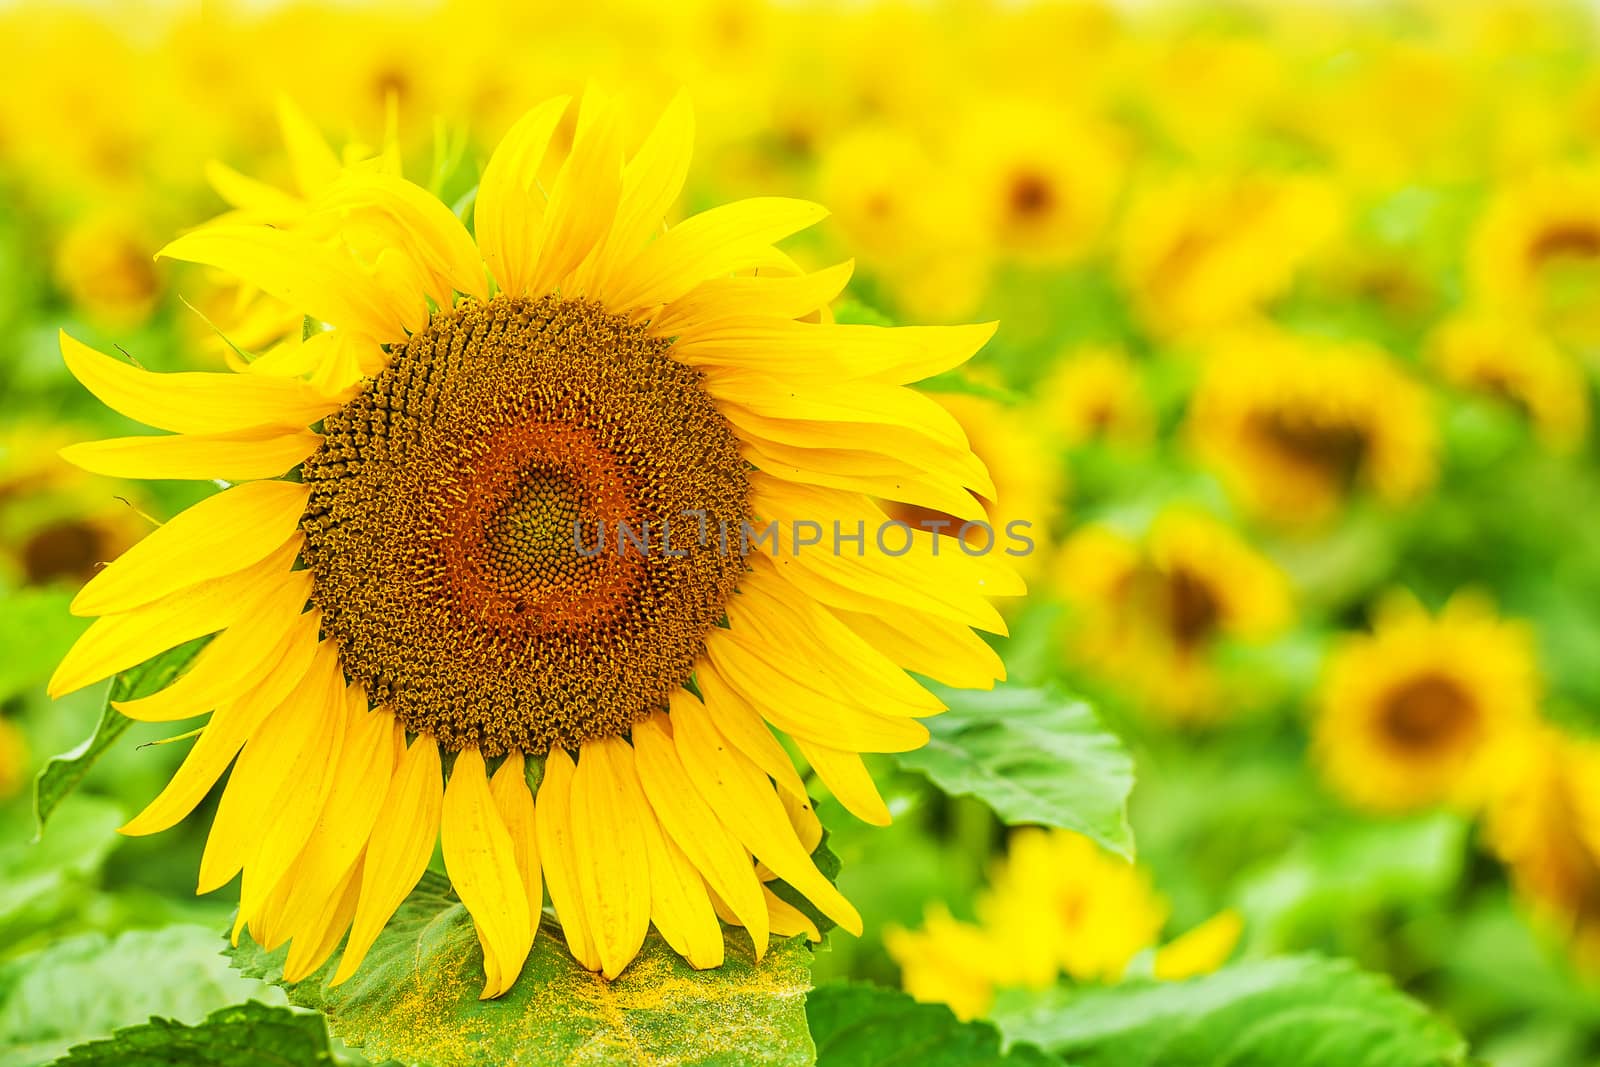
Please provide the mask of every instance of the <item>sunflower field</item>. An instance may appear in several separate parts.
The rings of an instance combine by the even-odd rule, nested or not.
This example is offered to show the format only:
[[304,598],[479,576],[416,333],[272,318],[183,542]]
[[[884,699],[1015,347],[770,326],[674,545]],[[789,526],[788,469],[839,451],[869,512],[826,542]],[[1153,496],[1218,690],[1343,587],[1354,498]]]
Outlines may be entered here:
[[1600,8],[1577,0],[771,2],[58,4],[0,4],[0,743],[0,1067],[713,1065],[737,1067],[1588,1067],[1600,1064],[1600,457],[1590,413],[1600,362]]

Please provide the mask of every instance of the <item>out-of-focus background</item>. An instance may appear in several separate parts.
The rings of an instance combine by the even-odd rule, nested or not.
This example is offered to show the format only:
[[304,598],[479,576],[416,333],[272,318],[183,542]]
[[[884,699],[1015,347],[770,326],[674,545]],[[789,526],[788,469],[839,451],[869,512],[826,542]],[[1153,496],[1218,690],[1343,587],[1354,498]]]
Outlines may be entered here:
[[[122,430],[61,368],[58,329],[157,369],[219,369],[294,327],[202,270],[153,259],[165,240],[226,211],[287,215],[341,164],[381,157],[465,212],[488,149],[530,103],[595,82],[625,98],[643,132],[679,87],[694,99],[698,148],[682,213],[746,194],[813,197],[834,212],[794,253],[807,266],[857,259],[841,318],[904,323],[1000,320],[999,336],[961,376],[933,382],[994,472],[996,521],[1031,520],[1037,543],[1003,649],[1014,683],[1057,687],[1090,701],[1135,754],[1134,866],[1064,832],[1007,834],[986,807],[884,767],[895,826],[867,829],[825,800],[822,813],[868,933],[820,952],[816,977],[869,978],[982,1017],[1040,986],[1200,973],[1232,960],[1322,950],[1385,973],[1464,1032],[1494,1067],[1570,1067],[1600,1059],[1600,474],[1590,412],[1600,341],[1600,30],[1588,4],[1549,2],[1242,3],[762,4],[689,3],[139,8],[7,4],[0,15],[0,860],[0,1065],[46,1062],[76,1041],[156,1013],[188,1019],[256,992],[214,956],[231,904],[191,895],[205,817],[155,839],[123,840],[113,829],[157,792],[183,750],[146,726],[100,761],[35,846],[30,785],[42,762],[90,735],[105,694],[46,700],[41,685],[83,624],[65,610],[77,583],[207,486],[114,483],[66,468],[57,447]],[[1069,948],[1038,960],[1043,930]]]

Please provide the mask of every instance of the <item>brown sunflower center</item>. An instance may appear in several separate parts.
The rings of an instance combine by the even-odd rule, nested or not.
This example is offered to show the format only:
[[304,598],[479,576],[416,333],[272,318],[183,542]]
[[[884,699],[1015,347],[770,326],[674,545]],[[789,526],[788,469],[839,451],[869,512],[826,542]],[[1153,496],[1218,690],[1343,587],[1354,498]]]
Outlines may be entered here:
[[[721,552],[715,538],[699,543],[699,515],[735,526],[748,516],[748,480],[734,434],[705,391],[698,372],[670,358],[668,343],[594,304],[548,297],[535,301],[502,297],[437,314],[352,401],[324,421],[325,442],[302,468],[312,492],[303,524],[316,604],[350,674],[366,683],[375,701],[388,702],[408,729],[433,736],[446,748],[538,752],[622,733],[657,707],[690,675],[707,631],[719,621],[743,567],[737,553]],[[671,528],[671,551],[662,551],[661,530]]]
[[1164,588],[1167,626],[1175,645],[1182,649],[1193,649],[1205,643],[1219,630],[1223,620],[1223,606],[1211,582],[1207,579],[1185,568],[1176,568],[1167,575]]
[[1295,416],[1287,412],[1259,413],[1252,421],[1252,428],[1263,443],[1292,465],[1310,472],[1331,486],[1346,491],[1354,485],[1366,460],[1370,445],[1369,435],[1363,427],[1352,423],[1323,421]]
[[1426,674],[1401,684],[1389,695],[1383,706],[1381,724],[1385,734],[1393,744],[1407,751],[1426,752],[1450,746],[1473,731],[1477,720],[1476,704],[1457,682],[1438,675]]

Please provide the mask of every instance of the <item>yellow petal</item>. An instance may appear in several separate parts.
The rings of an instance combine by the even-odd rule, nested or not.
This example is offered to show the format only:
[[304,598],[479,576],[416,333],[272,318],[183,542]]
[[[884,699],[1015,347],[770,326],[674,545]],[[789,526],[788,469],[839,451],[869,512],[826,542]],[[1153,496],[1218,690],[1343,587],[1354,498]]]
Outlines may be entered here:
[[772,930],[776,936],[787,937],[804,934],[811,943],[821,942],[821,934],[813,921],[797,908],[776,895],[769,887],[763,886],[763,894],[768,907]]
[[179,513],[93,577],[70,604],[74,615],[103,615],[130,610],[181,589],[242,570],[298,537],[298,525],[309,495],[309,487],[297,483],[266,481],[241,485],[216,494]]
[[111,409],[149,426],[179,433],[227,433],[262,427],[293,429],[309,426],[336,408],[338,404],[303,382],[289,378],[202,372],[154,373],[95,351],[62,331],[58,337],[65,366],[87,389]]
[[726,743],[699,701],[686,691],[673,694],[670,711],[675,747],[694,787],[748,850],[847,930],[859,934],[862,924],[858,912],[818,870],[801,846],[780,801],[767,778]]
[[855,262],[851,260],[816,272],[786,276],[760,275],[711,278],[701,283],[677,300],[665,306],[650,322],[650,331],[659,336],[676,337],[678,345],[689,345],[714,332],[725,329],[735,320],[797,319],[826,306],[842,292],[852,276]]
[[321,901],[315,921],[296,932],[283,968],[284,980],[297,983],[313,973],[329,958],[352,921],[359,897],[362,869],[359,860],[346,873],[336,889]]
[[594,267],[615,216],[622,185],[623,153],[620,124],[612,101],[591,86],[581,100],[572,147],[551,188],[549,206],[542,220],[538,262],[530,285],[534,294],[557,290],[573,295],[588,293]]
[[794,742],[828,788],[846,809],[859,818],[872,825],[887,826],[891,821],[891,816],[860,756],[856,752],[843,751],[796,737]]
[[704,703],[716,722],[720,733],[774,781],[782,792],[797,796],[805,796],[805,788],[787,753],[761,717],[749,703],[737,695],[709,661],[702,660],[696,665],[695,678]]
[[681,91],[669,104],[643,145],[623,170],[621,192],[616,213],[602,250],[595,258],[591,294],[603,299],[614,277],[643,246],[664,227],[666,215],[683,188],[693,151],[694,119],[688,95]]
[[168,687],[137,700],[112,702],[121,714],[141,722],[167,722],[202,714],[239,698],[263,683],[296,642],[305,643],[308,624],[313,644],[321,611],[313,609],[313,616],[301,616],[312,586],[310,571],[291,572],[282,585],[263,599],[254,611],[240,617],[206,645],[189,669]]
[[218,435],[185,435],[125,437],[70,445],[60,451],[62,458],[86,471],[107,476],[140,479],[212,480],[241,481],[280,477],[311,454],[322,442],[321,436],[305,430],[293,432],[280,429],[254,430]]
[[407,322],[427,315],[421,292],[414,301],[400,306],[376,282],[373,275],[343,249],[316,242],[299,233],[265,226],[216,225],[189,232],[166,246],[158,256],[213,266],[285,302],[290,308],[337,327],[347,328],[385,342],[404,341]]
[[219,707],[199,734],[198,739],[161,793],[137,816],[119,830],[125,835],[140,836],[168,829],[189,814],[207,794],[246,742],[278,707],[286,701],[306,676],[317,648],[317,612],[306,615],[285,644],[280,655],[261,676],[259,682],[237,700]]
[[465,749],[458,753],[445,790],[440,834],[444,861],[452,884],[472,917],[485,958],[486,982],[480,998],[489,999],[503,995],[519,976],[533,940],[527,894],[518,873],[514,845],[491,796],[482,756],[477,749]]
[[487,281],[478,249],[457,216],[445,205],[421,187],[398,177],[367,171],[350,171],[317,199],[316,208],[344,215],[374,216],[384,225],[383,234],[432,280],[428,292],[441,307],[452,306],[454,292],[466,293],[480,300],[488,299]]
[[768,938],[767,915],[760,896],[760,887],[748,853],[693,785],[673,742],[667,714],[658,713],[634,726],[633,733],[637,772],[654,814],[669,838],[680,848],[711,889],[752,936],[758,958],[765,952]]
[[723,936],[703,879],[683,852],[664,832],[646,804],[638,817],[644,837],[650,876],[650,918],[665,941],[695,969],[717,968],[724,960],[725,948]]
[[442,805],[442,770],[436,742],[426,735],[417,737],[403,757],[386,792],[381,815],[372,832],[363,865],[359,898],[347,944],[331,984],[338,985],[353,975],[390,917],[423,876],[439,836]]
[[[244,864],[239,907],[241,918],[247,922],[259,942],[270,951],[288,937],[292,928],[268,929],[258,924],[263,906],[301,854],[316,827],[345,760],[344,753],[348,721],[343,673],[336,666],[320,691],[310,685],[296,697],[309,721],[274,791],[261,809],[260,842]],[[243,784],[238,781],[244,761],[250,757],[253,741],[248,743],[228,787],[230,792]],[[331,883],[320,888],[324,895],[331,887]],[[264,796],[267,788],[264,779],[260,787]]]
[[778,321],[747,311],[742,315],[704,326],[688,338],[680,337],[673,350],[675,357],[693,366],[720,366],[758,370],[787,377],[859,378],[883,384],[898,385],[915,382],[949,371],[968,361],[995,333],[997,323],[932,327],[893,327]]
[[569,949],[580,964],[592,971],[601,971],[602,964],[584,905],[574,851],[572,821],[572,782],[575,770],[572,760],[563,749],[555,748],[547,754],[536,806],[536,826],[539,854],[543,864],[546,884]]
[[538,105],[517,122],[501,141],[482,173],[474,209],[476,241],[488,269],[503,291],[514,295],[527,295],[539,253],[538,239],[546,209],[544,192],[537,187],[538,175],[553,134],[571,99],[563,95]]
[[293,543],[237,573],[212,579],[167,595],[133,611],[99,618],[75,643],[58,666],[47,687],[53,698],[109,677],[190,640],[216,632],[258,608],[290,576],[289,567],[298,549]]
[[344,741],[332,774],[328,795],[292,872],[292,890],[274,924],[285,935],[300,940],[302,931],[315,922],[325,905],[361,855],[378,820],[395,765],[395,735],[392,716],[386,711],[369,709],[363,686],[347,686],[341,709],[330,709],[330,713],[344,716]]
[[787,662],[782,650],[724,629],[709,634],[704,648],[711,664],[732,689],[777,728],[794,737],[862,752],[904,752],[921,747],[929,739],[927,729],[911,718],[878,714],[858,703],[836,679],[821,678],[810,670],[816,665]]
[[816,224],[828,214],[824,207],[804,201],[772,197],[748,199],[714,208],[687,219],[648,246],[619,282],[609,304],[619,308],[648,308],[673,301],[708,278],[735,272],[762,259],[768,247],[785,237]]
[[314,125],[289,97],[280,94],[276,112],[296,186],[303,196],[310,196],[337,178],[342,168],[337,155]]
[[529,904],[530,928],[536,938],[542,914],[543,888],[536,833],[536,812],[533,797],[527,785],[525,759],[520,751],[509,752],[491,779],[490,788],[498,812],[512,839],[517,867]]
[[584,744],[572,783],[572,830],[578,885],[605,976],[613,980],[632,961],[642,945],[649,924],[651,896],[647,848],[640,815],[649,808],[637,779],[631,747],[616,737]]
[[833,613],[859,635],[903,668],[956,688],[988,690],[1006,677],[1005,667],[997,652],[980,636],[965,626],[908,609],[894,613],[894,617],[832,608]]
[[1237,944],[1243,929],[1243,919],[1239,913],[1231,909],[1226,909],[1158,949],[1154,963],[1154,977],[1164,981],[1176,981],[1213,971],[1225,963]]

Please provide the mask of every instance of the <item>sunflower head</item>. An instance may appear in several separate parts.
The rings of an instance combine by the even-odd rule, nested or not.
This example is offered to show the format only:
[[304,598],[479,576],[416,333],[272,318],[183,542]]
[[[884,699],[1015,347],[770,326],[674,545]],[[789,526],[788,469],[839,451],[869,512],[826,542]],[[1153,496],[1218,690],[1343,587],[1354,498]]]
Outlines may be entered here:
[[1330,656],[1320,694],[1315,746],[1328,780],[1351,804],[1378,811],[1405,811],[1442,803],[1474,806],[1484,801],[1497,756],[1533,723],[1541,691],[1530,635],[1523,625],[1498,618],[1487,603],[1472,594],[1459,594],[1435,617],[1407,595],[1395,594],[1380,606],[1372,634],[1347,637]]
[[1555,170],[1535,173],[1504,186],[1490,201],[1474,231],[1468,251],[1467,272],[1475,300],[1484,307],[1538,325],[1563,342],[1591,345],[1600,334],[1600,320],[1594,312],[1596,290],[1600,283],[1600,173],[1592,170]]
[[1428,339],[1428,355],[1447,382],[1505,404],[1527,417],[1541,441],[1551,450],[1566,452],[1578,446],[1586,435],[1589,421],[1589,394],[1586,376],[1581,365],[1540,331],[1503,316],[1483,313],[1457,316],[1439,325]]
[[[478,928],[488,997],[506,992],[522,969],[548,895],[575,958],[610,978],[629,966],[651,926],[696,968],[722,963],[722,921],[746,928],[760,954],[771,934],[819,936],[812,921],[766,886],[780,877],[841,926],[859,932],[860,917],[810,859],[822,833],[778,729],[847,809],[871,823],[889,819],[859,753],[905,751],[928,738],[918,719],[943,707],[908,671],[956,685],[993,685],[1000,661],[973,629],[1004,630],[989,597],[1022,591],[1001,557],[939,551],[932,534],[906,529],[885,539],[889,508],[910,506],[977,520],[992,483],[952,415],[908,384],[954,368],[986,341],[993,326],[901,329],[834,325],[825,308],[849,278],[849,264],[806,274],[775,243],[824,216],[812,204],[770,197],[714,208],[662,231],[686,175],[693,128],[687,101],[675,100],[641,144],[628,144],[618,107],[592,90],[574,112],[565,98],[538,105],[512,128],[480,176],[471,234],[449,208],[384,167],[324,165],[300,182],[301,206],[267,223],[233,216],[180,237],[163,253],[232,275],[311,325],[233,373],[155,375],[62,338],[67,367],[110,407],[171,434],[74,445],[68,458],[100,474],[237,482],[169,521],[86,585],[72,608],[99,617],[58,668],[51,692],[71,691],[193,638],[215,634],[188,674],[121,711],[148,722],[211,714],[171,785],[124,830],[149,834],[181,820],[232,765],[199,872],[202,892],[242,875],[239,925],[269,949],[288,941],[291,979],[316,971],[350,931],[333,980],[349,978],[440,842],[446,870]],[[554,149],[570,116],[570,147]]]

